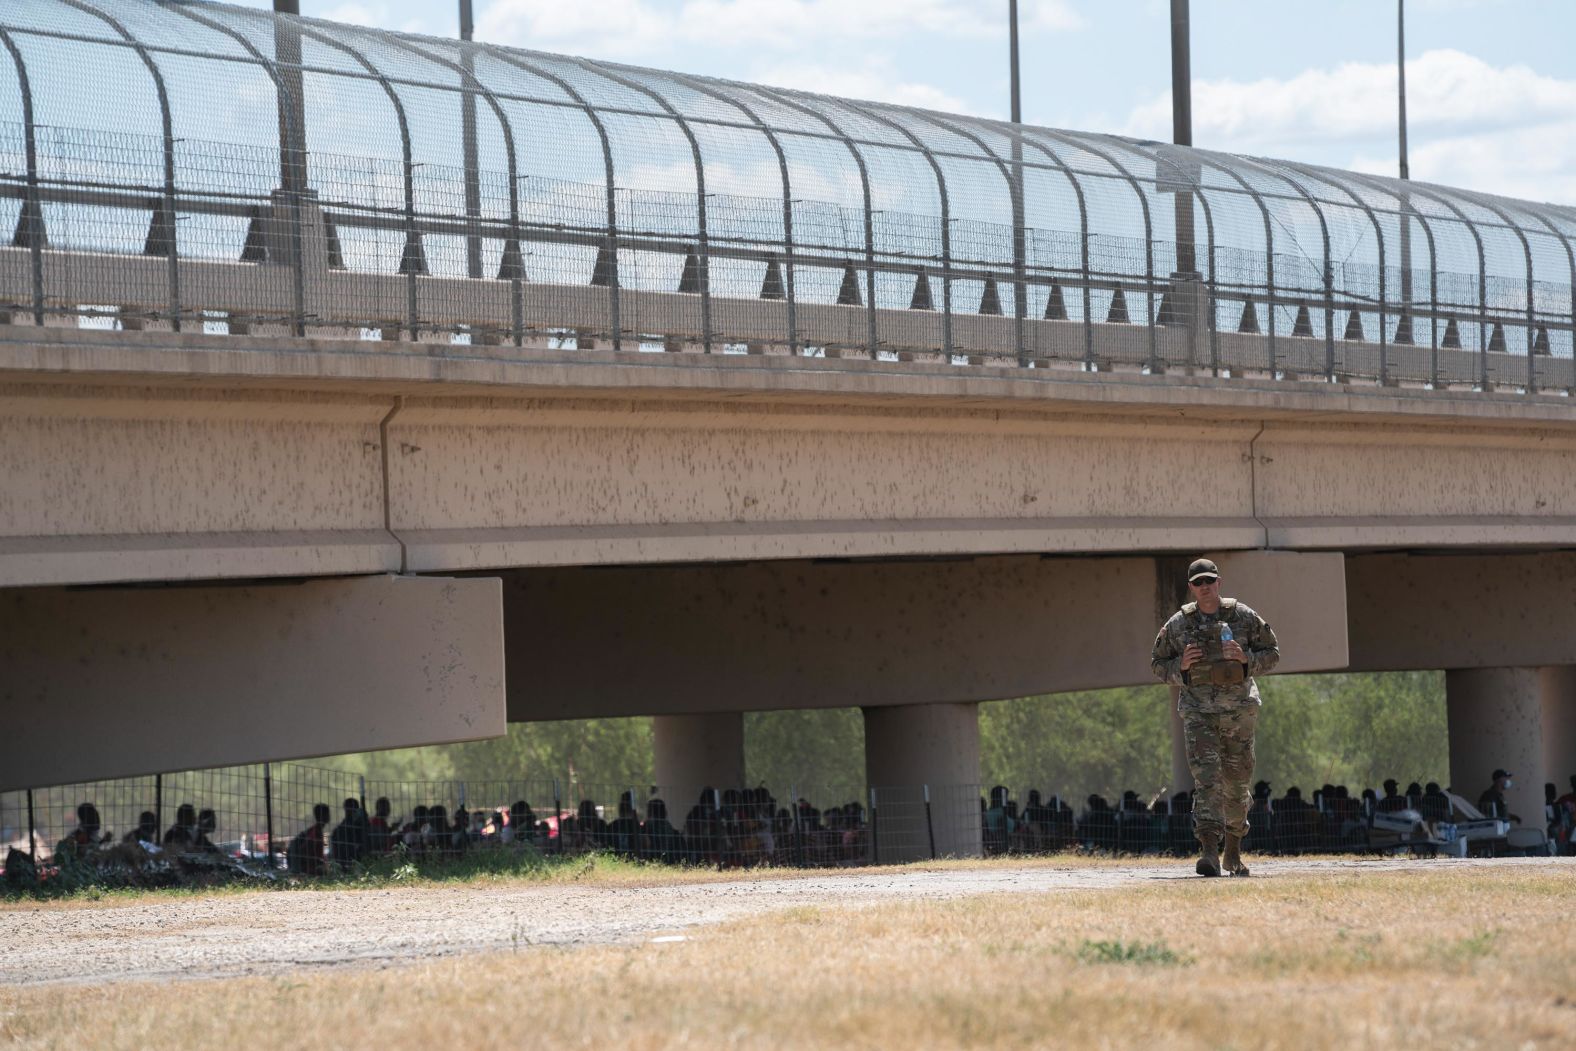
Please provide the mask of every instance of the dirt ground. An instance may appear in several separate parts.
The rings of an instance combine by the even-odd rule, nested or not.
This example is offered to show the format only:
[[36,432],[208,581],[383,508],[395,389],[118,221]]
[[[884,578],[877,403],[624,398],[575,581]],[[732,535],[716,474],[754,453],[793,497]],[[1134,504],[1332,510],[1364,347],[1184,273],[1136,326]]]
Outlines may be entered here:
[[[37,905],[0,910],[0,984],[30,985],[195,979],[299,973],[338,967],[373,968],[539,945],[591,945],[680,936],[688,929],[790,908],[947,899],[993,893],[1058,893],[1130,887],[1195,877],[1186,863],[1150,862],[1119,866],[989,865],[960,868],[911,868],[791,878],[747,875],[735,881],[673,884],[647,887],[541,884],[448,888],[421,887],[359,891],[299,891]],[[1259,860],[1252,879],[1365,871],[1442,871],[1447,868],[1549,866],[1550,859],[1444,860]]]

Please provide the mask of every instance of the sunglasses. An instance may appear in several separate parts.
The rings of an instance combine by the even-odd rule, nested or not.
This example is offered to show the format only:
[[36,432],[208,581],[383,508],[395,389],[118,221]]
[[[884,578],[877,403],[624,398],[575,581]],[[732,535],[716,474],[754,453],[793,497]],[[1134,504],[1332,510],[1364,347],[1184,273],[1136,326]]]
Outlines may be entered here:
[[1190,580],[1190,584],[1199,587],[1206,587],[1218,583],[1218,577],[1201,577]]

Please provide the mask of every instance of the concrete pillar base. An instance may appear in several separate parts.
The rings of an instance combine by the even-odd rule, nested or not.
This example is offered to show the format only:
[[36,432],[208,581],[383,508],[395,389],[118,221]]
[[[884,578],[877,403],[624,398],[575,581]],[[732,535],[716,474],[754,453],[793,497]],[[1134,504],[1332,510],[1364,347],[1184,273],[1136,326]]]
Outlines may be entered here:
[[745,785],[743,712],[716,713],[656,716],[653,721],[654,769],[657,793],[666,801],[670,819],[679,824],[705,786],[720,791]]
[[980,796],[978,703],[940,703],[934,704],[864,708],[867,782],[873,790],[877,812],[873,828],[874,860],[881,862],[911,861],[946,856],[970,857],[982,854]]
[[1518,815],[1524,828],[1543,828],[1545,767],[1543,731],[1542,676],[1539,668],[1487,668],[1446,671],[1446,686],[1451,788],[1474,805],[1482,791],[1490,785],[1492,772],[1498,767],[1513,773],[1513,787],[1505,793],[1508,812]]

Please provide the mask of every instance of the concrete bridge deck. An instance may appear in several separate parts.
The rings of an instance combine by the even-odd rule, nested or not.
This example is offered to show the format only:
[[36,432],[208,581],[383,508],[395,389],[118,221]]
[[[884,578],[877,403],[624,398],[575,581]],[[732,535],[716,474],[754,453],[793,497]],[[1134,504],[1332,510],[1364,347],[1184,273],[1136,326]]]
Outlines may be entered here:
[[1560,547],[1576,543],[1576,422],[1566,398],[1297,382],[785,357],[477,348],[11,326],[0,331],[8,499],[0,510],[0,579],[6,586],[397,571],[439,572],[539,565],[1019,553]]

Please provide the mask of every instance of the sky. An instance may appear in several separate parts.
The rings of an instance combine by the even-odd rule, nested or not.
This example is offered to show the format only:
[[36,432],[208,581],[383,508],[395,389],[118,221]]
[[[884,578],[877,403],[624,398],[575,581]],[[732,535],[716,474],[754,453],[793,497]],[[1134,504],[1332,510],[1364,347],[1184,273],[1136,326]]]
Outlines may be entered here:
[[[488,42],[989,117],[1009,116],[1006,0],[475,0],[476,37]],[[1192,0],[1193,141],[1199,146],[1392,175],[1396,173],[1396,8],[1394,0]],[[1576,0],[1407,0],[1407,69],[1410,161],[1412,178],[1537,200],[1576,205]],[[1170,140],[1169,0],[1020,0],[1022,103],[1025,123]],[[420,33],[457,34],[455,0],[300,0],[304,15]],[[241,0],[247,6],[269,8],[272,0]]]

